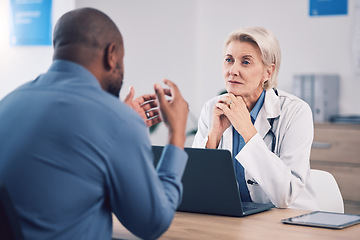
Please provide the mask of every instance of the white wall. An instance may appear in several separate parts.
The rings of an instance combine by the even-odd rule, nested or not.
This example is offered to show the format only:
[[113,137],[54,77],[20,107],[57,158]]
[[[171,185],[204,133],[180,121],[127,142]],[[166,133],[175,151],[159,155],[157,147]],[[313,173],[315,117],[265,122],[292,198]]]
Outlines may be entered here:
[[[169,0],[153,0],[149,1],[135,0],[105,0],[101,1],[93,0],[76,0],[76,7],[95,7],[107,13],[115,22],[118,26],[124,38],[125,52],[125,60],[124,58],[125,69],[124,84],[120,94],[122,99],[126,96],[129,86],[134,85],[136,96],[153,91],[153,85],[158,82],[162,82],[162,78],[167,78],[175,82],[182,91],[183,96],[189,102],[191,110],[195,111],[201,107],[200,99],[197,98],[198,90],[196,86],[197,78],[197,17],[197,1],[191,0],[183,0],[179,1]],[[164,145],[167,141],[166,129],[162,123],[153,135],[151,135],[152,144]],[[196,120],[189,123],[188,127],[192,128],[196,127]],[[188,146],[193,141],[188,139]]]
[[124,84],[121,93],[121,98],[124,98],[130,85],[134,86],[137,96],[152,91],[154,83],[161,82],[164,77],[176,82],[181,89],[185,98],[191,100],[198,90],[193,86],[196,81],[197,62],[196,55],[196,43],[197,37],[196,26],[197,22],[196,1],[190,0],[173,1],[161,0],[144,1],[140,0],[108,0],[100,2],[96,0],[77,0],[77,7],[95,7],[107,13],[117,24],[124,38],[125,50],[125,71]]
[[294,74],[303,73],[339,73],[341,78],[340,101],[341,114],[360,114],[360,106],[357,99],[357,92],[360,86],[360,78],[356,79],[352,74],[351,51],[353,10],[354,2],[360,0],[349,0],[349,15],[309,17],[308,12],[308,1],[268,0],[247,1],[231,0],[218,1],[214,0],[200,0],[199,14],[200,18],[200,52],[201,58],[198,69],[202,73],[198,79],[203,87],[207,82],[216,85],[210,92],[202,92],[201,101],[210,97],[222,86],[220,67],[222,59],[222,44],[227,35],[232,31],[242,26],[263,26],[273,31],[278,38],[282,51],[282,62],[279,75],[279,88],[286,91],[292,92],[292,78]]
[[[224,87],[221,71],[223,42],[230,32],[242,26],[263,26],[273,31],[278,38],[282,49],[282,63],[279,76],[279,89],[292,92],[292,75],[300,73],[339,73],[341,78],[340,100],[341,114],[360,114],[360,106],[356,98],[358,89],[360,89],[360,79],[356,79],[352,74],[351,41],[354,15],[353,6],[356,0],[349,0],[349,15],[343,16],[308,17],[308,1],[268,0],[247,1],[243,0],[154,0],[150,1],[132,0],[54,0],[54,7],[62,5],[61,9],[55,9],[55,13],[64,12],[65,6],[72,10],[74,1],[76,7],[95,7],[105,12],[115,21],[123,35],[125,42],[125,83],[120,95],[123,99],[130,84],[134,86],[137,95],[152,91],[152,85],[165,77],[176,82],[190,104],[190,109],[197,118],[204,102],[221,91]],[[50,66],[52,51],[51,47],[22,47],[10,48],[4,43],[5,35],[0,35],[0,99],[20,83],[32,79]],[[161,144],[166,142],[162,126],[152,137],[153,144]],[[0,0],[0,24],[7,22],[6,0]],[[7,24],[2,24],[1,34],[6,30]],[[191,121],[188,128],[195,128],[195,122]]]
[[[25,82],[35,79],[39,74],[47,71],[51,63],[53,51],[52,46],[21,46],[11,47],[9,44],[9,21],[10,7],[9,0],[0,0],[0,75],[0,100],[12,90]],[[53,22],[55,23],[62,14],[75,8],[75,0],[53,0]]]

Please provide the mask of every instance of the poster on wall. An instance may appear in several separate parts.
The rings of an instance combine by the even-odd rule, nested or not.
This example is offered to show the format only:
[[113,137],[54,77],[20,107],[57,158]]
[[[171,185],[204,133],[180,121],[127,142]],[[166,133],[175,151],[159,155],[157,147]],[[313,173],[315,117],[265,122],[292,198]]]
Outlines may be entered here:
[[51,37],[52,27],[52,0],[10,0],[10,45],[14,46],[39,45],[51,45],[52,35]]
[[309,15],[312,16],[333,15],[347,15],[348,11],[348,0],[309,0]]

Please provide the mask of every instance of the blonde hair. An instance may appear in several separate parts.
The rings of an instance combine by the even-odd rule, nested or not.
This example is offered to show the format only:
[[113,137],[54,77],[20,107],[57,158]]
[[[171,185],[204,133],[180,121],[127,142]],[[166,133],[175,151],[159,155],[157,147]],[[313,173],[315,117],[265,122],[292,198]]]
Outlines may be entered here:
[[274,34],[270,31],[262,27],[250,27],[244,28],[238,30],[231,33],[225,42],[224,50],[231,42],[236,40],[238,41],[255,43],[260,49],[264,66],[269,66],[274,63],[275,68],[269,80],[264,83],[264,89],[276,88],[278,83],[277,79],[280,66],[281,58],[281,52],[279,44],[277,39]]

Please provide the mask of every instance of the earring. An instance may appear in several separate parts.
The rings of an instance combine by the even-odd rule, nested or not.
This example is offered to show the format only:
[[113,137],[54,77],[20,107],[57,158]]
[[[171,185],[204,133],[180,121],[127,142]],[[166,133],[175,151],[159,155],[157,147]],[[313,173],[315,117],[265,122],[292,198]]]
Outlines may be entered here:
[[262,83],[262,87],[264,90],[265,85],[268,81],[269,80],[267,80]]

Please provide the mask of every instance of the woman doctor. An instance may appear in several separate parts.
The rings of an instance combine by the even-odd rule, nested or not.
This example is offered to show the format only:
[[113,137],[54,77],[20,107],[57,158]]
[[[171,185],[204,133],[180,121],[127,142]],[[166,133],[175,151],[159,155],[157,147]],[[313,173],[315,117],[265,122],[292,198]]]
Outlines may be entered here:
[[276,88],[281,55],[279,44],[275,36],[266,29],[258,27],[242,29],[232,33],[225,42],[223,68],[223,74],[227,93],[209,100],[203,107],[198,124],[198,130],[194,140],[193,147],[227,149],[232,153],[234,166],[242,200],[263,203],[271,202],[278,208],[293,208],[314,210],[318,209],[310,182],[310,166],[309,159],[313,136],[313,125],[311,109],[305,102],[294,96]]

